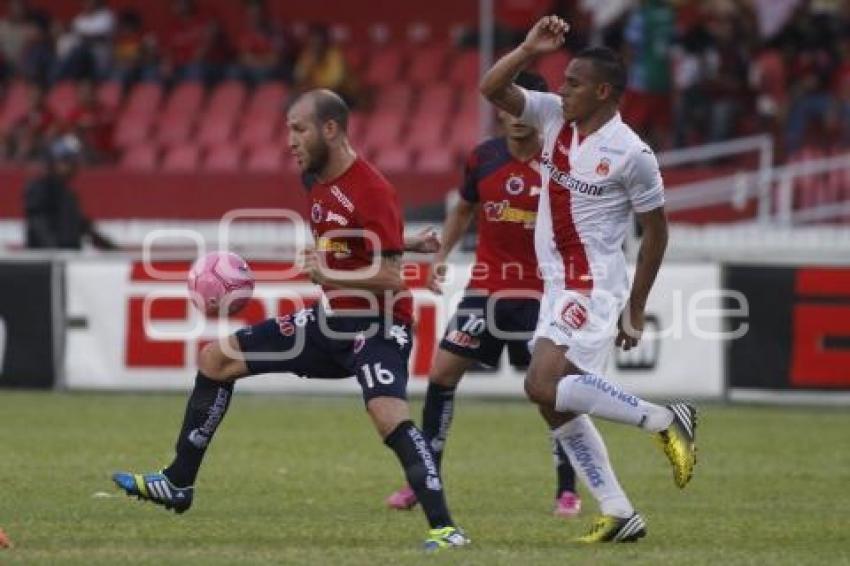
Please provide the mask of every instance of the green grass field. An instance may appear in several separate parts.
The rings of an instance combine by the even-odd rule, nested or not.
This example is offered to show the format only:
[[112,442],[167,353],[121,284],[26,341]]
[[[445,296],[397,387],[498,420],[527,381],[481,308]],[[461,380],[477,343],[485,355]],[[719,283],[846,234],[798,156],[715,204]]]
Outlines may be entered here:
[[649,536],[635,545],[584,547],[567,542],[583,532],[596,509],[587,497],[581,518],[570,523],[550,515],[554,482],[546,432],[531,406],[521,402],[460,401],[445,464],[445,480],[454,517],[471,535],[473,547],[427,557],[418,550],[427,526],[420,512],[393,512],[383,508],[383,498],[402,481],[394,455],[378,441],[358,400],[237,396],[202,469],[193,509],[181,517],[119,494],[108,479],[113,469],[151,470],[167,462],[183,410],[183,395],[97,395],[0,392],[0,525],[16,545],[12,550],[0,550],[0,564],[483,564],[850,564],[850,413],[845,410],[708,406],[702,411],[699,433],[699,464],[694,481],[683,493],[674,487],[666,460],[645,433],[620,426],[600,424],[621,480],[648,522]]

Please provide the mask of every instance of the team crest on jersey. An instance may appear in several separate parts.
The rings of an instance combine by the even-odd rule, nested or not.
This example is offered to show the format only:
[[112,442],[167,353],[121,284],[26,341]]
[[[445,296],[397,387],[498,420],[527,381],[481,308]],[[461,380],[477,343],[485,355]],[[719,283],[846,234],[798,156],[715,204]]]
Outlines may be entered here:
[[314,223],[318,223],[322,221],[323,211],[320,202],[314,202],[311,208],[311,217]]
[[588,313],[585,306],[576,301],[570,301],[562,308],[561,315],[561,320],[567,327],[578,330],[584,326],[588,319]]
[[523,191],[525,187],[525,183],[523,178],[519,175],[511,175],[506,181],[505,185],[505,189],[509,194],[514,196],[519,195]]
[[610,159],[603,157],[600,161],[596,168],[596,174],[603,177],[608,175],[610,171]]

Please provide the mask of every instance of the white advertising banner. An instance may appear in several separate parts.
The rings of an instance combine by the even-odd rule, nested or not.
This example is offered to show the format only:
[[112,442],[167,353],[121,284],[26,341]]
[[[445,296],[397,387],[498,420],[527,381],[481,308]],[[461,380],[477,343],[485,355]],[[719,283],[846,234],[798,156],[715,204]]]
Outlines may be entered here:
[[[65,386],[80,389],[139,390],[187,389],[193,381],[198,353],[204,344],[243,325],[291,311],[293,303],[318,298],[318,287],[288,275],[288,264],[250,261],[259,280],[252,300],[236,317],[225,321],[208,321],[189,304],[184,280],[188,262],[173,262],[144,266],[140,261],[90,260],[71,261],[67,264],[68,314],[65,369]],[[609,374],[635,394],[661,398],[678,397],[720,398],[723,393],[723,346],[718,334],[722,329],[719,265],[669,265],[662,268],[647,308],[647,332],[637,350],[612,354]],[[411,264],[417,324],[410,364],[411,369],[410,392],[419,394],[425,390],[427,374],[441,334],[462,294],[465,277],[447,281],[442,297],[433,294],[415,283],[423,281],[426,264]],[[360,393],[356,380],[309,380],[283,374],[251,377],[239,382],[239,390],[316,393]],[[470,372],[459,390],[464,394],[501,396],[523,396],[522,374],[504,363],[494,372]],[[463,273],[469,262],[455,264],[456,272]]]

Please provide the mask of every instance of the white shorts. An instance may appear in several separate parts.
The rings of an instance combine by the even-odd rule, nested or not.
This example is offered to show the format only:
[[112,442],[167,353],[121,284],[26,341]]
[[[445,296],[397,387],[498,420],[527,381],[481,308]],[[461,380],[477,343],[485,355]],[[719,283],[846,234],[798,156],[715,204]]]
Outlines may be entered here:
[[558,290],[554,292],[547,291],[543,296],[536,331],[529,344],[532,351],[538,338],[547,338],[557,345],[568,347],[565,356],[571,363],[584,372],[596,374],[603,374],[617,334],[617,323],[623,306],[622,302],[605,293],[594,293],[589,297],[583,294],[567,290]]

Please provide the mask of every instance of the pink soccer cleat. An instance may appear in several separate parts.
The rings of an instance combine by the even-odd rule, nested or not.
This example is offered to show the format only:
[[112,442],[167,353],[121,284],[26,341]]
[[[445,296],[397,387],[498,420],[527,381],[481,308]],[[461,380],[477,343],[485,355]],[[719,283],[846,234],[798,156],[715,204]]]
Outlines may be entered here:
[[406,485],[395,492],[386,499],[387,506],[393,509],[400,510],[409,510],[417,504],[418,500],[413,490],[409,485]]
[[577,493],[569,491],[565,491],[556,499],[554,511],[554,515],[563,518],[572,518],[577,516],[581,510],[581,500]]

